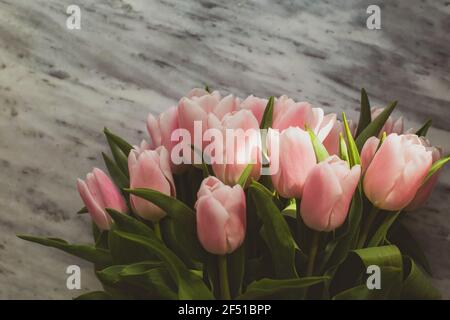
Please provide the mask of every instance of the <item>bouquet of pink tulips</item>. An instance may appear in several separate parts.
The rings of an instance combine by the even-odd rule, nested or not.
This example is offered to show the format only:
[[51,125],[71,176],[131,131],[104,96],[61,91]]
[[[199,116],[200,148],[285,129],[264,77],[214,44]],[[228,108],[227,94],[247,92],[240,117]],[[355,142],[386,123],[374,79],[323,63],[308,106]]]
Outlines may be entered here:
[[150,139],[135,147],[108,130],[104,130],[112,156],[102,154],[110,176],[96,168],[76,184],[85,206],[79,213],[88,213],[93,220],[93,245],[70,244],[60,239],[19,235],[23,239],[59,249],[92,262],[103,290],[81,295],[79,299],[435,299],[441,297],[430,281],[430,269],[424,254],[402,222],[402,216],[419,207],[426,201],[436,182],[440,170],[450,157],[443,157],[440,149],[432,146],[425,137],[431,121],[426,122],[419,130],[404,131],[403,120],[391,117],[395,102],[383,109],[371,109],[366,92],[361,90],[361,109],[359,122],[348,121],[344,113],[339,121],[336,114],[325,114],[321,108],[313,108],[308,102],[297,102],[285,96],[266,99],[250,96],[244,100],[204,88],[194,90],[156,118],[150,114],[146,123]]

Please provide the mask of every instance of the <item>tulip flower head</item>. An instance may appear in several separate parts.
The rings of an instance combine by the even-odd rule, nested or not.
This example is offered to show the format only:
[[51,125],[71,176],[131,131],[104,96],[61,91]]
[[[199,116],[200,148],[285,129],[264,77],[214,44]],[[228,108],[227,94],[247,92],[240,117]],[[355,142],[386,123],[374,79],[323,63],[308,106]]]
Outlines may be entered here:
[[216,176],[227,185],[235,185],[238,181],[248,164],[254,164],[250,176],[255,180],[259,179],[261,168],[261,142],[258,122],[251,111],[245,109],[225,115],[221,122],[215,115],[210,114],[208,118],[208,125],[210,129],[215,129],[219,130],[221,134],[217,137],[222,140],[220,144],[212,143],[205,148],[205,153],[210,156],[212,168]]
[[78,191],[92,219],[101,230],[109,230],[112,222],[110,217],[105,210],[107,207],[126,214],[128,210],[124,200],[117,188],[106,174],[101,170],[95,167],[92,172],[88,173],[85,181],[78,179],[77,184]]
[[343,224],[348,214],[349,207],[354,193],[359,181],[361,170],[359,165],[355,165],[350,169],[349,164],[345,161],[334,155],[314,166],[305,181],[303,195],[301,200],[300,211],[301,216],[305,224],[310,228],[317,231],[330,231],[334,230]]
[[[278,170],[272,172],[271,178],[274,187],[281,196],[287,198],[300,198],[303,192],[305,181],[312,168],[316,165],[316,158],[309,134],[298,127],[291,127],[281,132],[281,134],[271,130],[268,135],[268,148],[271,164],[278,160]],[[270,152],[274,148],[279,149],[279,159],[272,159]]]
[[432,164],[432,151],[426,149],[417,135],[410,134],[400,135],[393,133],[388,136],[376,152],[365,173],[363,184],[365,193],[369,200],[377,207],[381,209],[395,211],[405,208],[413,199],[425,178]]
[[[128,159],[128,164],[130,176],[130,188],[145,188],[155,190],[170,196],[175,196],[175,187],[169,161],[169,154],[166,147],[162,146],[154,150],[146,150],[141,153],[135,150],[131,150]],[[137,215],[149,221],[156,222],[163,218],[167,214],[160,208],[151,202],[131,194],[130,201],[133,209]]]
[[285,96],[282,96],[277,99],[274,105],[273,120],[272,128],[282,131],[290,127],[298,127],[301,129],[305,129],[307,125],[316,135],[320,141],[324,141],[332,129],[336,120],[336,114],[325,115],[323,109],[319,108],[312,108],[310,104],[306,102],[300,102],[298,103],[291,99]]
[[243,242],[245,237],[246,223],[246,200],[244,191],[240,185],[236,185],[232,187],[225,185],[218,179],[214,177],[208,177],[202,183],[197,195],[198,199],[195,205],[196,210],[197,230],[198,237],[200,242],[206,251],[218,255],[223,255],[234,252]]

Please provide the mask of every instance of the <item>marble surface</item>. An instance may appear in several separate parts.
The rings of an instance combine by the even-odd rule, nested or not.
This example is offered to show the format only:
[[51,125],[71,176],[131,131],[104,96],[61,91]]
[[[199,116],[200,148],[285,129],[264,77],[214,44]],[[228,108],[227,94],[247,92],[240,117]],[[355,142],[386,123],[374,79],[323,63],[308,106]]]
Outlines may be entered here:
[[[244,97],[251,93],[263,96],[287,94],[299,100],[306,100],[327,110],[345,111],[352,116],[356,115],[360,87],[366,87],[374,104],[384,105],[391,100],[400,100],[396,116],[403,115],[410,126],[416,127],[427,118],[433,118],[434,125],[429,135],[432,141],[450,151],[450,97],[450,3],[446,1],[317,1],[245,0],[239,1],[123,0],[0,0],[0,299],[65,299],[100,287],[93,275],[90,266],[71,256],[17,239],[15,233],[57,236],[76,242],[90,242],[88,218],[74,214],[81,206],[74,182],[94,166],[104,167],[99,153],[107,149],[101,132],[104,125],[135,143],[146,137],[144,120],[149,112],[157,113],[172,105],[191,88],[207,83],[212,87]],[[429,203],[423,210],[407,215],[406,220],[430,259],[436,283],[446,298],[450,298],[450,218],[449,214],[450,170],[446,169]],[[82,266],[82,291],[70,291],[65,287],[66,268],[70,263]],[[368,30],[365,23],[367,5],[379,4],[382,10],[382,30]],[[67,30],[65,9],[70,4],[78,4],[82,11],[81,30]]]

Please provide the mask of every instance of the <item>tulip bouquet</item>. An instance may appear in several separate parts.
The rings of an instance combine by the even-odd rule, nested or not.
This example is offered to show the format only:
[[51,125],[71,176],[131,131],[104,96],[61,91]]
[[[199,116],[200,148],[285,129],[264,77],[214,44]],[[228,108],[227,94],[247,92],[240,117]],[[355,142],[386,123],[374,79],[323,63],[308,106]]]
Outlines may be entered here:
[[297,102],[285,96],[263,99],[251,96],[243,100],[205,88],[193,90],[157,118],[150,114],[146,123],[150,139],[134,147],[107,129],[103,130],[113,156],[103,155],[110,177],[97,167],[76,185],[85,206],[79,213],[88,213],[92,219],[94,244],[90,245],[71,244],[61,239],[19,235],[23,239],[59,249],[91,262],[104,290],[81,295],[80,299],[414,299],[439,299],[439,293],[430,283],[430,268],[423,253],[402,222],[402,217],[425,202],[435,185],[440,170],[450,157],[443,157],[440,149],[432,146],[425,137],[431,122],[427,122],[418,130],[404,131],[403,120],[391,117],[395,102],[383,109],[371,109],[366,92],[361,90],[361,111],[358,123],[328,113],[305,102]]

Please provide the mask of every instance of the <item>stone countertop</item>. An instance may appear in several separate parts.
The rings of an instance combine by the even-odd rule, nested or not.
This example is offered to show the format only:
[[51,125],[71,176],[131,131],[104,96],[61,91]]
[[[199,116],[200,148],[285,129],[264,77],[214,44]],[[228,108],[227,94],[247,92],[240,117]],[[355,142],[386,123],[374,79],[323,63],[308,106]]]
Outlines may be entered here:
[[[100,153],[107,150],[102,131],[105,125],[135,144],[146,137],[145,120],[148,112],[157,113],[171,106],[190,89],[207,83],[210,87],[244,97],[250,94],[264,96],[286,94],[298,100],[306,100],[329,111],[346,111],[350,117],[356,117],[360,87],[366,87],[373,105],[385,106],[390,100],[399,100],[396,116],[403,116],[409,126],[417,127],[429,117],[435,122],[429,134],[431,141],[450,151],[450,40],[450,3],[446,1],[346,1],[282,1],[256,0],[228,1],[212,0],[191,1],[171,0],[104,0],[96,1],[80,0],[0,0],[0,299],[53,299],[70,298],[101,287],[92,274],[90,265],[63,253],[26,242],[15,237],[16,233],[49,235],[79,242],[91,242],[89,218],[74,214],[82,205],[76,192],[75,181],[95,166],[104,167]],[[449,212],[450,170],[446,169],[431,199],[421,211],[408,214],[405,219],[430,259],[436,283],[446,298],[450,298],[450,219]],[[72,263],[82,267],[82,290],[76,292],[66,289],[66,267]],[[81,30],[67,30],[65,8],[74,3],[81,7]],[[381,7],[381,30],[366,29],[366,8],[373,2]]]

